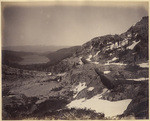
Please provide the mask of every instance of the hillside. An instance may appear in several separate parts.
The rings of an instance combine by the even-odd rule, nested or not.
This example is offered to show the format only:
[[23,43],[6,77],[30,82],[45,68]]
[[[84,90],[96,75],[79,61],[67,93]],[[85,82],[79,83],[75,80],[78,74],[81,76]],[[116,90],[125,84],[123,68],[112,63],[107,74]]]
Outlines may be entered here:
[[52,65],[56,64],[62,60],[66,58],[69,58],[70,57],[82,47],[79,46],[75,46],[68,48],[64,48],[56,51],[48,54],[46,55],[50,60],[50,64]]
[[52,62],[56,62],[57,64],[41,66],[48,72],[36,71],[30,71],[23,69],[12,68],[8,66],[3,66],[3,115],[3,119],[47,119],[78,120],[87,119],[85,120],[98,119],[98,120],[105,119],[149,119],[149,94],[148,96],[149,88],[148,83],[149,83],[148,40],[148,17],[143,17],[141,20],[131,27],[125,32],[119,35],[108,35],[96,37],[79,47],[75,47],[67,49],[62,49],[47,55]]
[[23,60],[23,56],[29,55],[30,54],[34,54],[30,52],[22,52],[12,51],[6,50],[2,50],[2,64],[6,64],[7,65],[12,64],[16,64],[22,60]]
[[115,56],[116,60],[114,61],[128,63],[136,62],[137,63],[141,61],[139,60],[145,59],[145,61],[148,60],[148,21],[148,17],[143,17],[142,20],[133,26],[126,32],[120,35],[108,35],[100,37],[93,38],[92,40],[86,43],[82,46],[82,48],[81,52],[78,53],[77,56],[83,55],[84,57],[84,54],[86,58],[89,57],[91,61],[101,62],[102,63],[109,60],[113,59]]

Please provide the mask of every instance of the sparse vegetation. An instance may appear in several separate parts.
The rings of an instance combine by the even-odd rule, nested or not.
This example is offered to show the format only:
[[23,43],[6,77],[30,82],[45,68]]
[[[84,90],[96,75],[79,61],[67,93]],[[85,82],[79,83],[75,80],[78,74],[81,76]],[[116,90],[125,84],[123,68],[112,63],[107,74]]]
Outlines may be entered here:
[[26,119],[24,120],[33,119],[42,120],[40,119],[47,120],[98,120],[105,119],[104,114],[99,113],[95,113],[94,111],[83,109],[77,109],[71,108],[73,109],[63,109],[59,111],[49,112],[49,115],[48,116],[40,117],[33,117],[29,118],[29,116],[27,119],[25,118]]

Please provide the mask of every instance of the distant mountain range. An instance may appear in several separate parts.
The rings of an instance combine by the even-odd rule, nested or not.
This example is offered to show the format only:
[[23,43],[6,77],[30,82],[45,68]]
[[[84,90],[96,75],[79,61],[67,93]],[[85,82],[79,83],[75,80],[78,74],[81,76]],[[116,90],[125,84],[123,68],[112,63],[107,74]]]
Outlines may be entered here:
[[6,46],[2,47],[2,50],[6,50],[17,51],[30,52],[43,53],[47,52],[47,53],[56,51],[63,48],[67,48],[71,46],[49,46],[35,45],[31,46],[33,45],[26,45],[24,46]]
[[[148,17],[143,17],[141,20],[134,25],[130,27],[127,31],[119,35],[108,35],[96,37],[92,39],[86,43],[81,46],[68,47],[62,46],[19,46],[3,47],[3,50],[8,50],[6,51],[2,51],[6,53],[3,56],[3,60],[7,60],[8,61],[10,59],[4,59],[4,58],[8,57],[8,58],[12,56],[6,56],[11,54],[15,55],[16,59],[21,60],[20,54],[21,56],[23,52],[38,53],[42,53],[43,55],[48,57],[51,61],[48,65],[46,65],[44,70],[51,70],[53,68],[55,71],[61,65],[62,67],[65,62],[65,66],[68,65],[66,68],[71,67],[70,64],[72,65],[73,64],[78,63],[82,60],[86,63],[105,64],[117,62],[118,63],[132,64],[131,65],[140,63],[141,62],[146,62],[148,59]],[[17,54],[18,56],[20,58],[17,58]],[[10,52],[10,51],[14,51],[15,52]],[[21,53],[18,52],[21,51]],[[53,66],[52,68],[50,67]]]
[[[81,46],[74,46],[72,47],[60,49],[56,51],[53,51],[55,50],[48,52],[50,51],[44,52],[43,50],[43,53],[39,52],[29,52],[23,51],[23,48],[22,51],[3,50],[2,51],[2,62],[4,65],[8,65],[12,67],[22,68],[27,69],[34,70],[38,70],[40,69],[41,71],[41,68],[45,70],[48,66],[49,67],[53,65],[56,65],[61,61],[64,59],[71,57],[73,54],[77,52],[77,50],[81,49]],[[49,60],[46,64],[42,63],[40,64],[36,64],[36,66],[33,65],[35,64],[27,65],[20,65],[20,62],[23,61],[24,57],[26,56],[31,57],[35,55],[44,56],[48,58]],[[32,59],[30,58],[26,61],[32,61]],[[35,62],[35,59],[34,60]]]

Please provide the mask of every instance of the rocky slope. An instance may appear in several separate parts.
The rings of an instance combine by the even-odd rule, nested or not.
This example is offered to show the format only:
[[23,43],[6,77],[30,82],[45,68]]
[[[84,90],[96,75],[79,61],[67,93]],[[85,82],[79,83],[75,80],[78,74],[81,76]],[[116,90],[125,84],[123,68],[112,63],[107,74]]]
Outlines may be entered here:
[[[84,103],[87,99],[91,99],[98,94],[103,94],[101,99],[112,101],[117,101],[126,99],[130,99],[132,100],[126,111],[122,115],[128,116],[133,114],[136,118],[148,118],[148,76],[149,78],[148,71],[148,17],[143,17],[141,20],[131,27],[124,33],[120,35],[108,35],[94,38],[90,41],[84,44],[81,49],[76,52],[73,57],[64,60],[58,65],[54,66],[54,70],[60,72],[64,72],[68,71],[69,75],[66,80],[70,80],[73,89],[77,87],[83,90],[74,90],[76,93],[74,97],[73,101],[76,101],[85,98]],[[105,92],[106,86],[102,82],[103,78],[97,75],[94,70],[95,68],[99,69],[114,85],[119,85],[115,89],[115,91]],[[77,107],[79,108],[83,104],[81,100],[79,107],[76,105],[71,107]],[[138,108],[136,107],[143,105],[143,107]],[[85,106],[84,108],[89,108]],[[89,107],[90,109],[93,107]]]
[[86,59],[88,56],[89,60],[98,62],[103,63],[106,61],[113,59],[115,57],[114,63],[115,62],[121,62],[130,63],[135,62],[137,63],[144,59],[145,61],[148,60],[148,17],[143,17],[142,20],[137,23],[124,33],[120,35],[109,35],[98,37],[97,37],[86,43],[82,46],[82,50],[76,54],[78,55],[76,56],[84,55]]
[[[46,72],[30,71],[11,68],[7,66],[3,66],[3,119],[24,119],[28,118],[69,119],[129,119],[133,118],[140,119],[148,119],[148,98],[148,79],[149,81],[148,67],[148,17],[144,17],[124,33],[120,35],[108,35],[94,38],[90,41],[82,45],[81,49],[79,49],[74,53],[72,57],[67,58],[58,63],[57,65],[49,67],[50,72]],[[9,111],[17,111],[17,115]]]

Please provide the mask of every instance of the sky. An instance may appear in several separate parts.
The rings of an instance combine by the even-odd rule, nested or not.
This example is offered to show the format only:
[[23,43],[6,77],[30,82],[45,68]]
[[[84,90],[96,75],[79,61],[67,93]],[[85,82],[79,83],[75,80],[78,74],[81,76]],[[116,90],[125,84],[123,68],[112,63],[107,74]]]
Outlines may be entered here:
[[76,2],[72,3],[58,2],[46,2],[38,3],[40,2],[20,3],[12,3],[14,2],[9,3],[3,2],[2,5],[2,46],[9,46],[32,45],[42,45],[47,46],[51,45],[62,46],[70,46],[81,45],[95,37],[110,34],[120,34],[128,30],[131,26],[137,22],[144,16],[148,16],[148,4],[145,2],[133,2],[135,3],[127,2],[125,3],[121,2],[114,2],[111,4],[107,2],[102,2]]

